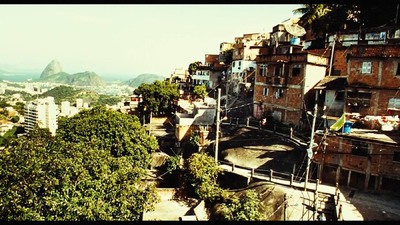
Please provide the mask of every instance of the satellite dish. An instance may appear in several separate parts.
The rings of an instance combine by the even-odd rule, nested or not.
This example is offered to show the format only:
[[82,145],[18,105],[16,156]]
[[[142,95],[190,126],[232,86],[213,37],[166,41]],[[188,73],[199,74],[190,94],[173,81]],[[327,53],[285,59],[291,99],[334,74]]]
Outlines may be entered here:
[[306,33],[305,29],[296,23],[293,23],[293,20],[289,20],[283,23],[283,24],[287,32],[293,35],[293,36],[300,37],[306,34]]

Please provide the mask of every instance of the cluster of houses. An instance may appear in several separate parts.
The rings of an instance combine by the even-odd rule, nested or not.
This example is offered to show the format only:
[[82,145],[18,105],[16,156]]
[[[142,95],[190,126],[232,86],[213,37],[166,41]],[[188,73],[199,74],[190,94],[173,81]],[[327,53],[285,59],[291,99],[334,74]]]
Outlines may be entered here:
[[[360,189],[385,190],[395,190],[400,187],[399,115],[400,111],[400,26],[385,26],[328,34],[324,44],[315,44],[316,40],[311,33],[297,24],[298,19],[293,18],[285,21],[273,27],[271,33],[251,33],[235,38],[233,43],[225,42],[220,44],[220,54],[206,54],[204,61],[191,75],[186,69],[176,69],[169,80],[178,84],[183,96],[195,86],[204,84],[211,91],[221,88],[224,96],[246,96],[252,98],[252,117],[261,120],[269,114],[275,120],[299,130],[310,130],[312,117],[309,112],[313,112],[316,106],[317,123],[314,139],[313,156],[311,162],[311,176],[319,179],[323,182],[342,185]],[[188,126],[187,115],[191,115],[192,121],[198,120],[195,112],[203,112],[195,109],[191,112],[185,110],[186,115],[178,114],[177,129]],[[328,128],[344,114],[347,127],[336,132]],[[192,130],[209,132],[212,128],[198,122]],[[177,132],[179,140],[184,136],[181,132]],[[209,104],[209,108],[215,108],[215,104]],[[200,109],[207,106],[196,106]]]

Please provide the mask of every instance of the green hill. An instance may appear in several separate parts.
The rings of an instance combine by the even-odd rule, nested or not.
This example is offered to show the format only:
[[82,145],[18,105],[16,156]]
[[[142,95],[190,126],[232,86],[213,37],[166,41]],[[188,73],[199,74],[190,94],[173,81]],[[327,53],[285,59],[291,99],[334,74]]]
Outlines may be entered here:
[[134,78],[124,82],[124,84],[125,84],[132,87],[139,87],[142,83],[146,83],[148,84],[152,83],[157,80],[163,81],[164,79],[165,81],[165,77],[160,75],[154,74],[141,74]]
[[56,74],[42,78],[41,77],[40,81],[45,82],[58,83],[71,85],[80,86],[105,86],[106,84],[105,82],[100,76],[93,72],[85,71],[87,72],[83,72],[74,74],[69,74],[64,72],[60,72]]
[[91,106],[108,104],[109,105],[113,105],[121,101],[121,97],[98,94],[98,93],[77,88],[65,86],[58,86],[40,95],[41,98],[45,97],[50,96],[54,97],[55,104],[61,104],[62,101],[68,101],[72,104],[75,104],[77,98],[83,99],[83,102],[87,103]]

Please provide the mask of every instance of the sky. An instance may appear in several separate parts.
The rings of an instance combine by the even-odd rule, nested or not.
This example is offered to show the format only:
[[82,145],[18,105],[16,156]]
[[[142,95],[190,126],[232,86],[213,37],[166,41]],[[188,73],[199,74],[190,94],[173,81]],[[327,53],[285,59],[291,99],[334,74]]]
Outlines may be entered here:
[[229,4],[148,4],[104,4],[73,5],[51,4],[20,4],[8,5],[0,5],[0,68],[8,66],[40,72],[54,59],[59,61],[64,72],[72,74],[91,70],[99,75],[122,75],[128,78],[144,73],[150,73],[168,76],[173,73],[175,68],[187,68],[190,63],[197,61],[204,62],[205,54],[218,54],[220,42],[234,42],[234,37],[240,37],[248,33],[271,32],[274,26],[290,18],[302,16],[292,12],[302,5],[280,4],[241,4],[237,5]]

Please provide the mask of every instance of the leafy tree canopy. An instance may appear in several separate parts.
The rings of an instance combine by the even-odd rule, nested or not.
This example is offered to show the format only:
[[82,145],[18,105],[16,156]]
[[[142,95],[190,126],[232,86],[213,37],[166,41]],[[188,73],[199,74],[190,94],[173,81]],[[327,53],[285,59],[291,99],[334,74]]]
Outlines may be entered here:
[[383,25],[395,25],[396,12],[398,3],[394,2],[390,2],[383,4],[370,3],[366,2],[365,3],[353,4],[303,4],[303,7],[292,11],[296,14],[302,14],[299,23],[304,26],[311,28],[312,32],[319,36],[324,35],[322,34],[337,32],[345,30],[353,30],[363,28],[377,27]]
[[188,69],[189,74],[194,74],[199,66],[203,64],[199,61],[195,61],[195,62],[189,64]]
[[153,209],[154,203],[157,199],[153,185],[146,184],[143,180],[146,170],[150,164],[150,153],[157,148],[157,143],[154,137],[148,135],[138,121],[137,117],[133,117],[114,111],[108,110],[104,107],[96,107],[91,110],[85,110],[70,118],[62,118],[55,137],[46,129],[41,129],[37,127],[26,136],[14,140],[0,152],[0,220],[139,220],[142,212]]
[[222,196],[222,190],[217,182],[218,175],[222,173],[222,170],[215,161],[214,158],[204,153],[195,153],[186,160],[184,169],[187,182],[186,187],[189,194],[194,193],[197,197],[210,203],[218,199]]
[[59,104],[64,100],[70,100],[71,97],[76,95],[82,91],[80,90],[76,90],[75,88],[67,86],[58,86],[40,95],[43,98],[50,96],[54,97],[54,99],[55,103]]
[[253,190],[247,190],[241,196],[235,195],[227,199],[225,203],[222,204],[223,218],[224,220],[233,221],[254,221],[261,220],[261,215],[260,211],[261,207],[261,201],[257,193]]
[[170,83],[167,81],[159,81],[157,80],[150,84],[142,83],[138,88],[134,90],[134,94],[138,95],[142,95],[143,100],[142,104],[146,109],[143,108],[142,111],[151,112],[156,115],[167,114],[167,115],[174,111],[174,101],[179,98],[179,92],[177,84]]
[[204,98],[208,96],[207,90],[205,85],[203,84],[204,85],[199,85],[194,87],[193,94],[195,97],[200,98],[204,100]]

